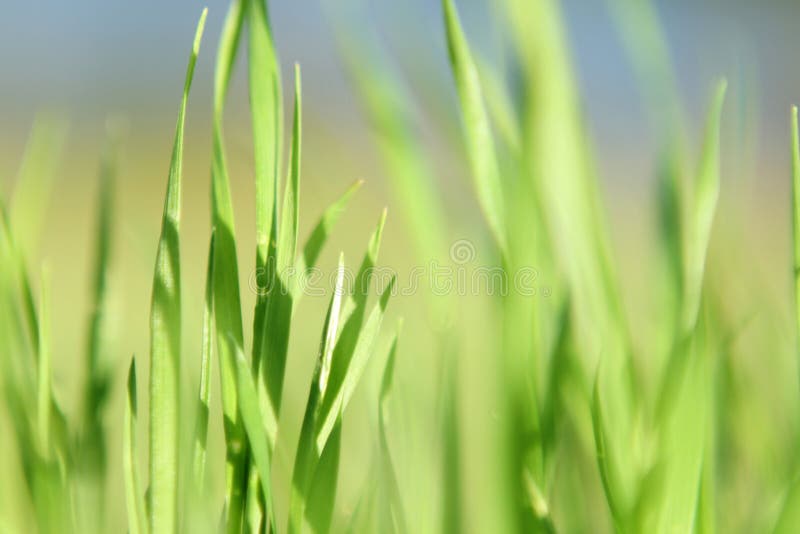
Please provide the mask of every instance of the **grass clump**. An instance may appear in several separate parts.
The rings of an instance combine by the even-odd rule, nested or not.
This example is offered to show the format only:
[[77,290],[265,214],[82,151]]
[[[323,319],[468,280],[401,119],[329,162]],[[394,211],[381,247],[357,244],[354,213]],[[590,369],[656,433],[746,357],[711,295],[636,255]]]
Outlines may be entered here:
[[[441,37],[449,59],[452,109],[460,118],[462,161],[486,235],[470,236],[494,268],[509,280],[531,265],[546,284],[530,295],[517,287],[476,300],[426,291],[424,320],[431,324],[432,347],[425,347],[415,330],[401,343],[399,325],[383,343],[388,303],[400,283],[395,275],[370,299],[388,212],[382,211],[351,281],[341,253],[323,321],[297,316],[306,277],[313,273],[336,223],[362,182],[356,182],[324,211],[304,243],[299,243],[303,149],[303,87],[300,66],[294,66],[291,119],[284,121],[283,82],[266,1],[233,0],[225,16],[215,65],[210,179],[211,215],[198,360],[189,359],[181,335],[184,320],[181,245],[182,168],[187,105],[207,12],[198,21],[180,102],[152,283],[148,388],[148,478],[140,480],[138,371],[141,378],[142,356],[129,360],[122,432],[122,485],[129,533],[207,531],[299,534],[307,532],[553,532],[794,531],[800,507],[796,453],[774,458],[797,436],[753,436],[756,416],[740,407],[751,402],[735,356],[741,328],[731,327],[731,305],[722,296],[728,282],[711,251],[720,223],[726,81],[720,80],[713,91],[695,169],[687,173],[686,126],[654,8],[647,1],[614,0],[609,2],[644,92],[652,117],[662,143],[656,194],[655,268],[648,300],[659,321],[652,338],[635,331],[612,249],[595,166],[558,2],[509,0],[492,4],[506,30],[515,86],[471,45],[454,0],[441,0]],[[18,456],[31,528],[41,532],[103,531],[109,522],[98,511],[106,505],[111,439],[104,423],[114,365],[106,345],[108,285],[115,221],[116,140],[111,139],[101,170],[91,302],[79,415],[70,418],[57,398],[53,368],[59,343],[53,338],[48,269],[32,281],[28,270],[63,135],[61,123],[43,121],[36,124],[13,197],[0,203],[0,365],[3,398]],[[339,49],[375,133],[380,153],[420,261],[444,257],[452,218],[436,184],[436,158],[418,138],[412,95],[375,34],[357,33],[339,18]],[[256,293],[251,328],[245,328],[234,207],[224,131],[225,108],[240,47],[245,45],[254,167]],[[395,384],[402,347],[411,354],[431,354],[435,403],[409,419],[434,430],[421,447],[434,460],[420,468],[401,447],[409,418],[394,418],[396,405],[412,405]],[[383,364],[370,411],[372,442],[363,486],[351,489],[342,478],[348,446],[344,417],[375,358]],[[292,334],[319,336],[295,441],[286,419]],[[800,301],[800,137],[796,108],[792,115],[792,186],[795,304]],[[284,441],[295,446],[284,488],[276,475]],[[741,505],[741,496],[765,495],[763,509],[726,512]],[[185,366],[200,367],[196,392],[182,378]],[[186,433],[184,397],[192,396],[191,433]],[[216,452],[212,429],[221,421],[223,453]],[[465,317],[479,307],[479,335]],[[758,350],[782,350],[778,340],[757,345]],[[414,388],[430,378],[415,367]],[[224,482],[211,474],[224,463]]]

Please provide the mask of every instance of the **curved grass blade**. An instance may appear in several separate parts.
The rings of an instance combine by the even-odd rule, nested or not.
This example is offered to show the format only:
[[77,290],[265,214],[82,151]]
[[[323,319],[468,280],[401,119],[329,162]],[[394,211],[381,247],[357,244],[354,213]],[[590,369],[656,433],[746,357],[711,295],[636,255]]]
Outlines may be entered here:
[[[343,386],[358,343],[361,337],[362,328],[370,286],[370,282],[376,263],[386,216],[386,210],[384,210],[370,240],[367,251],[354,281],[352,300],[348,302],[350,309],[345,305],[345,314],[347,318],[333,352],[330,373],[326,382],[326,391],[321,401],[320,413],[316,433],[318,450],[322,449],[333,424],[336,413],[341,410],[335,408],[335,404],[340,401]],[[388,300],[388,293],[381,298],[385,296]],[[394,278],[390,286],[394,284]]]
[[696,323],[700,305],[706,258],[711,232],[719,195],[720,179],[719,147],[720,143],[720,121],[728,82],[721,80],[717,85],[707,119],[705,135],[700,164],[694,188],[694,197],[691,206],[690,221],[688,230],[691,234],[687,242],[686,261],[686,280],[682,329],[684,334],[691,331]]
[[344,211],[349,201],[355,193],[363,184],[363,180],[358,180],[351,185],[340,197],[325,210],[304,244],[302,254],[296,259],[294,269],[298,282],[294,287],[295,298],[294,303],[295,308],[303,289],[303,277],[307,276],[309,270],[315,267],[322,249],[325,244],[332,229]]
[[181,309],[179,232],[184,126],[188,97],[207,13],[204,9],[199,21],[186,74],[170,167],[161,233],[156,260],[151,309],[150,415],[150,526],[153,533],[174,532],[178,527],[178,510],[179,436],[180,420],[178,410],[180,399],[180,349]]
[[137,403],[137,389],[135,357],[131,361],[128,373],[127,384],[127,393],[125,411],[125,419],[123,429],[123,462],[127,511],[128,515],[128,530],[130,534],[143,534],[147,532],[147,524],[137,466],[136,425],[138,408]]
[[334,291],[330,301],[323,330],[319,353],[311,383],[297,448],[292,476],[292,485],[290,497],[289,525],[288,529],[291,534],[300,532],[307,502],[311,477],[319,460],[319,453],[314,436],[320,401],[326,389],[341,310],[344,290],[344,255],[340,255]]
[[506,239],[502,187],[492,131],[485,105],[479,75],[460,22],[453,0],[442,0],[451,66],[459,97],[468,156],[470,160],[476,194],[490,229],[500,250],[506,252]]
[[39,453],[45,462],[49,462],[53,456],[51,437],[52,409],[53,407],[51,382],[52,378],[52,359],[50,346],[49,319],[49,276],[44,268],[41,279],[40,296],[40,311],[38,338],[39,354],[37,372],[37,430],[39,449]]
[[229,340],[230,350],[236,351],[236,364],[239,404],[245,429],[249,440],[250,449],[261,482],[267,518],[271,525],[271,531],[275,532],[275,519],[271,494],[271,454],[267,435],[263,423],[263,416],[259,406],[258,395],[251,371],[242,351],[236,346],[234,341]]
[[204,485],[207,450],[208,424],[210,405],[210,394],[214,337],[213,293],[215,242],[215,235],[212,230],[209,248],[205,292],[205,302],[203,316],[200,377],[198,400],[197,417],[194,440],[193,465],[193,474],[196,488],[199,492]]
[[[323,449],[332,431],[337,415],[345,410],[372,354],[389,299],[393,292],[397,276],[393,276],[363,326],[358,332],[348,331],[348,326],[356,313],[355,310],[344,327],[333,353],[331,370],[319,414],[316,439],[318,449]],[[348,348],[353,335],[357,336],[352,352],[338,349],[341,347]]]
[[594,384],[591,411],[597,462],[606,499],[617,531],[623,531],[626,523],[626,515],[619,502],[621,493],[617,472],[616,459],[612,457],[607,442],[605,425],[599,391],[599,369]]
[[244,14],[242,0],[233,0],[227,13],[221,36],[216,60],[213,134],[212,175],[212,221],[215,237],[214,271],[213,280],[214,325],[219,362],[226,447],[226,505],[225,509],[226,533],[238,533],[241,528],[247,480],[247,455],[245,431],[240,420],[237,395],[235,353],[229,350],[228,336],[232,337],[240,350],[244,347],[233,209],[225,153],[222,124],[225,102],[238,49]]
[[[293,306],[291,286],[292,274],[289,269],[294,264],[298,226],[298,202],[300,171],[302,106],[300,68],[296,65],[294,116],[289,178],[285,192],[284,205],[280,230],[280,240],[275,251],[275,264],[267,269],[271,282],[266,303],[266,309],[260,331],[261,343],[261,352],[256,354],[256,368],[260,370],[265,385],[269,403],[267,409],[271,411],[266,417],[275,422],[280,411]],[[274,433],[270,432],[270,438],[275,439]]]

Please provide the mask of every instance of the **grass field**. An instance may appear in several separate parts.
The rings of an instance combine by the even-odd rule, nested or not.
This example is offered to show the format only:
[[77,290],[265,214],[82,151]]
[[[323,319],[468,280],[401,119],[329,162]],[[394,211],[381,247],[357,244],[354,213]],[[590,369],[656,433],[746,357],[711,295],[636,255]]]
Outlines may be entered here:
[[[741,124],[750,107],[736,76],[709,84],[703,117],[694,117],[684,103],[657,12],[649,0],[607,0],[606,5],[631,64],[658,146],[647,203],[632,210],[602,181],[599,149],[585,116],[592,99],[579,91],[561,4],[556,0],[502,0],[491,5],[506,42],[503,64],[485,59],[462,23],[458,0],[442,0],[438,28],[448,56],[449,110],[433,109],[373,31],[360,31],[351,11],[328,6],[352,95],[370,127],[368,137],[308,115],[324,115],[306,95],[301,63],[283,71],[266,0],[233,0],[224,14],[201,10],[194,34],[175,31],[185,45],[188,67],[170,78],[175,94],[173,139],[127,131],[137,119],[109,118],[101,155],[95,161],[90,141],[58,114],[36,117],[18,167],[0,199],[0,532],[469,532],[794,532],[800,529],[800,368],[800,138],[796,108],[786,110],[780,170],[787,194],[780,210],[754,195],[753,142]],[[64,181],[70,165],[100,169],[90,188]],[[198,87],[194,70],[203,56],[215,57],[211,87]],[[203,37],[207,20],[224,20],[217,43]]]

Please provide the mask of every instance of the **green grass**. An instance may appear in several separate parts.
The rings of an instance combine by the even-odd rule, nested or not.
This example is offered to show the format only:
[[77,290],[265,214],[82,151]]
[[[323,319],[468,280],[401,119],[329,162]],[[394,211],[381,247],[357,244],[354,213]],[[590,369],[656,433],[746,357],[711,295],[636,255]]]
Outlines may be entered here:
[[[53,336],[52,267],[32,266],[66,129],[60,120],[41,118],[34,126],[12,196],[0,202],[0,370],[3,415],[20,475],[9,474],[0,495],[22,503],[22,522],[8,531],[94,532],[122,523],[102,512],[118,494],[123,499],[129,533],[211,531],[298,534],[308,532],[793,532],[800,514],[796,406],[765,406],[786,385],[767,359],[758,362],[756,382],[748,352],[785,355],[796,372],[800,333],[800,139],[796,107],[791,116],[793,265],[794,301],[790,334],[784,333],[778,304],[752,301],[773,326],[751,334],[726,296],[741,271],[720,235],[727,217],[743,217],[724,206],[726,81],[718,81],[712,93],[694,165],[689,165],[689,129],[655,10],[648,1],[610,0],[608,4],[632,61],[660,146],[654,202],[653,249],[640,252],[653,262],[644,309],[631,311],[613,251],[599,180],[558,1],[491,3],[507,36],[515,85],[473,45],[453,0],[442,0],[441,41],[453,123],[434,127],[453,128],[459,174],[476,207],[465,215],[480,261],[509,277],[530,266],[537,267],[537,293],[513,290],[477,298],[435,295],[425,280],[418,317],[387,330],[390,302],[403,276],[379,280],[379,253],[386,244],[387,209],[380,214],[361,258],[351,271],[341,252],[324,317],[298,312],[306,280],[324,260],[323,250],[362,181],[356,181],[326,208],[302,241],[305,142],[303,83],[299,64],[294,66],[290,117],[284,118],[283,80],[266,1],[233,0],[225,17],[215,63],[210,181],[211,213],[204,287],[187,287],[180,266],[199,259],[182,256],[184,235],[197,229],[181,227],[184,145],[188,100],[207,12],[200,15],[183,84],[153,272],[149,355],[130,359],[124,399],[119,466],[108,419],[115,379],[129,360],[109,348],[111,258],[117,253],[119,138],[110,134],[100,172],[83,377],[76,410],[63,410],[58,372],[60,340]],[[360,26],[341,16],[335,24],[340,52],[368,120],[417,262],[444,259],[457,228],[437,179],[437,154],[419,139],[414,93],[375,33],[355,31]],[[228,95],[245,38],[254,181],[255,243],[236,242],[234,199],[224,132]],[[187,292],[204,301],[195,344],[183,339]],[[140,422],[137,380],[147,362],[147,434]],[[259,285],[251,314],[239,279],[252,271]],[[353,433],[349,411],[366,400],[367,423]],[[303,355],[293,344],[297,338],[319,339],[317,351]],[[311,363],[311,374],[289,378],[294,361]],[[255,247],[253,265],[239,266],[240,247]],[[420,408],[423,388],[434,389],[433,401]],[[635,329],[646,320],[654,320],[653,335]],[[0,503],[0,532],[11,506]],[[185,369],[197,370],[198,383],[187,382]],[[444,112],[427,118],[450,120]]]

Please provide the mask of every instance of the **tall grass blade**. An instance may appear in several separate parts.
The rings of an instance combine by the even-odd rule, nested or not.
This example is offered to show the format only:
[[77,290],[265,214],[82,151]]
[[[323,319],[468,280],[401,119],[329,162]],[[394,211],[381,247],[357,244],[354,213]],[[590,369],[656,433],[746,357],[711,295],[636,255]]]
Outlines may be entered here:
[[453,0],[442,0],[447,34],[449,55],[461,107],[467,151],[471,166],[477,197],[497,245],[503,252],[506,248],[503,193],[499,169],[490,122],[485,106],[479,75],[461,25]]
[[340,255],[335,284],[327,312],[314,373],[313,374],[298,443],[292,475],[292,484],[290,496],[288,532],[292,534],[300,532],[308,500],[309,485],[320,455],[315,438],[315,431],[320,402],[326,390],[342,305],[344,289],[344,257]]
[[236,363],[239,404],[243,421],[249,441],[251,453],[260,478],[264,501],[266,506],[266,513],[272,532],[275,532],[275,520],[273,504],[271,493],[271,455],[268,438],[263,423],[264,418],[259,407],[258,395],[251,371],[242,351],[231,341],[231,350],[236,351]]
[[[330,373],[328,377],[325,394],[322,399],[316,433],[317,445],[319,451],[323,448],[338,412],[343,410],[335,406],[341,399],[342,390],[346,379],[351,362],[354,358],[357,345],[362,338],[362,327],[371,280],[376,263],[387,212],[384,210],[369,243],[367,252],[355,277],[350,310],[332,354]],[[381,301],[388,298],[388,292],[381,296]],[[393,278],[390,287],[395,283]]]
[[[83,396],[83,436],[81,450],[81,467],[99,480],[95,483],[101,485],[105,475],[107,458],[105,429],[103,422],[103,413],[111,384],[111,374],[108,366],[109,362],[104,358],[104,337],[107,321],[107,291],[113,230],[114,196],[117,169],[116,140],[112,136],[109,140],[101,165],[97,215],[93,286],[92,285],[92,309],[89,321],[86,354],[86,383]],[[102,496],[102,488],[97,488],[100,493],[96,498],[95,507]]]
[[143,534],[148,531],[137,465],[136,428],[138,406],[137,399],[137,388],[135,358],[132,358],[127,377],[127,390],[123,431],[123,461],[126,501],[128,517],[128,530],[130,534]]
[[178,506],[179,440],[178,431],[181,425],[178,408],[180,401],[181,302],[179,232],[184,126],[188,97],[207,13],[204,9],[199,21],[187,69],[170,168],[161,233],[156,260],[151,311],[150,412],[150,528],[153,533],[174,532],[178,527]]
[[235,353],[229,350],[229,336],[233,337],[237,347],[242,350],[244,345],[233,210],[223,137],[223,120],[224,108],[234,63],[237,55],[241,30],[244,18],[243,0],[233,0],[226,16],[217,53],[215,72],[212,169],[212,222],[215,235],[214,273],[213,280],[214,325],[217,351],[219,361],[226,450],[226,504],[225,509],[226,533],[238,533],[241,528],[246,487],[247,461],[246,436],[239,415],[236,380],[236,362]]
[[791,117],[791,139],[792,145],[791,149],[792,167],[792,219],[794,262],[793,268],[794,272],[795,295],[796,347],[797,354],[800,355],[800,132],[798,129],[798,108],[793,106]]
[[[298,229],[299,187],[300,172],[302,107],[300,70],[298,65],[295,70],[295,101],[289,175],[285,191],[284,208],[279,232],[280,236],[275,252],[275,258],[267,260],[273,263],[267,267],[267,275],[271,281],[267,297],[266,308],[260,330],[261,344],[261,353],[256,353],[256,368],[260,369],[263,382],[266,386],[269,403],[268,408],[272,413],[266,416],[275,422],[280,412],[293,304],[291,286],[293,274],[289,269],[294,263]],[[271,438],[276,437],[271,433]]]
[[694,184],[692,202],[690,206],[689,223],[687,230],[690,234],[686,243],[687,249],[685,254],[686,264],[684,305],[682,329],[684,333],[691,331],[696,323],[699,310],[707,252],[719,195],[720,181],[719,144],[721,115],[728,83],[722,79],[717,85],[707,119],[705,136],[698,173]]
[[193,443],[193,470],[194,482],[197,490],[201,490],[204,483],[207,452],[208,426],[210,408],[211,382],[214,336],[213,288],[215,255],[215,235],[213,230],[209,246],[205,292],[205,300],[203,316],[201,354],[200,381],[198,397],[197,418]]
[[333,352],[331,370],[320,410],[316,440],[318,449],[323,449],[329,437],[336,419],[336,414],[345,410],[372,354],[389,299],[394,291],[397,276],[393,275],[388,285],[379,296],[379,301],[374,307],[366,321],[358,333],[352,352],[339,350],[339,347],[348,348],[351,339],[347,321]]

